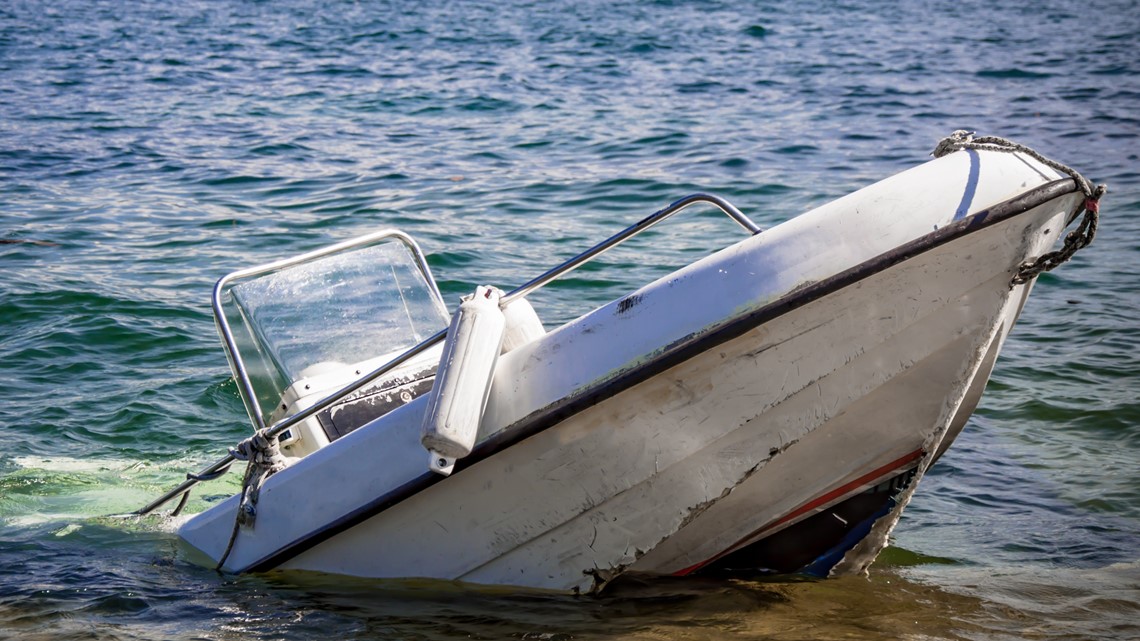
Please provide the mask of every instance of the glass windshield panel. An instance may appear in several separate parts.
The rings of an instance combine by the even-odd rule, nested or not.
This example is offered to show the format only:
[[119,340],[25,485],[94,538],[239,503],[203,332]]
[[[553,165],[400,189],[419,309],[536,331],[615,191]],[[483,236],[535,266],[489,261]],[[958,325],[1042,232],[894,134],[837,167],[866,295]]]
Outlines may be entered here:
[[[255,352],[242,350],[242,358],[278,370],[261,373],[262,380],[283,378],[290,384],[298,380],[413,346],[446,326],[449,319],[442,303],[437,301],[408,248],[402,242],[388,242],[296,265],[234,286],[230,291]],[[260,399],[275,404],[278,398]]]

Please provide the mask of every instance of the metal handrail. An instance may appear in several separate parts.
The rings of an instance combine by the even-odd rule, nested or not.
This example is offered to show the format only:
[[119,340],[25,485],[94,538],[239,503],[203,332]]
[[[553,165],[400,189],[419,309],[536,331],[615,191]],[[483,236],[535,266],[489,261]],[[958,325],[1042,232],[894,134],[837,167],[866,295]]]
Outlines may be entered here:
[[[718,208],[753,235],[760,233],[761,229],[728,201],[712,194],[696,193],[685,197],[673,203],[511,291],[501,298],[500,305],[504,306],[531,293],[606,251],[694,204],[705,203]],[[267,436],[271,439],[297,424],[326,409],[412,358],[423,353],[438,343],[446,336],[447,330],[441,330],[420,343],[348,385],[327,396],[313,405],[278,422],[268,429]],[[187,491],[206,476],[217,475],[234,461],[235,457],[231,454],[217,461],[196,475],[188,474],[186,481],[132,514],[145,515],[182,493]],[[290,265],[360,244],[358,239],[304,255],[263,266],[268,271]],[[215,315],[224,322],[224,315],[218,315],[218,294],[222,282],[231,277],[247,277],[265,272],[252,273],[261,268],[254,267],[225,276],[215,288]],[[418,245],[403,233],[393,230],[387,230],[361,238],[387,233],[405,238],[419,251]],[[435,285],[425,262],[421,265],[434,289]],[[236,351],[230,334],[227,348]]]
[[576,268],[600,254],[696,203],[710,204],[718,208],[753,235],[760,233],[761,229],[728,201],[714,195],[702,193],[696,193],[685,197],[660,210],[565,262],[513,290],[500,299],[500,305],[504,306],[540,288],[556,278]]

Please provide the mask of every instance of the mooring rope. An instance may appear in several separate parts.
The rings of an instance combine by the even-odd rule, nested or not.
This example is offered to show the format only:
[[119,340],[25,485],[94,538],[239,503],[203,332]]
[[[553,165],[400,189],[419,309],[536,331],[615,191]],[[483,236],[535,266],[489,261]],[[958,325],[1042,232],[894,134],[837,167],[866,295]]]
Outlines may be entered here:
[[248,462],[243,478],[241,498],[227,545],[215,569],[220,571],[232,550],[241,526],[253,528],[257,515],[257,504],[261,488],[269,476],[288,467],[288,461],[280,452],[278,437],[269,435],[269,429],[261,429],[229,450],[230,455],[236,460]]
[[1003,138],[992,136],[974,137],[974,133],[963,130],[958,130],[939,142],[931,155],[937,158],[959,150],[968,149],[1010,153],[1024,153],[1041,163],[1073,178],[1085,197],[1083,208],[1084,215],[1077,229],[1067,234],[1061,248],[1022,263],[1011,281],[1011,286],[1025,284],[1043,272],[1050,271],[1071,258],[1076,252],[1090,244],[1094,238],[1099,224],[1099,201],[1108,188],[1103,184],[1093,185],[1073,168],[1045,157],[1031,148]]

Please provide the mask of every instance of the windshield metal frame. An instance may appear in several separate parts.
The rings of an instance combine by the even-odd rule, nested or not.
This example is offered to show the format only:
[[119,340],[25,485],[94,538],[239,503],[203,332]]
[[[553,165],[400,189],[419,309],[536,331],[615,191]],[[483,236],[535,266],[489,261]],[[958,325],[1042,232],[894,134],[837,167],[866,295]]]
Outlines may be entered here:
[[248,415],[255,431],[267,428],[266,420],[253,387],[246,364],[238,350],[232,328],[226,317],[223,301],[226,293],[238,282],[261,276],[344,252],[390,240],[401,242],[411,253],[428,286],[433,299],[439,307],[443,316],[449,316],[446,306],[423,253],[416,241],[402,231],[389,228],[295,256],[232,272],[218,280],[213,289],[212,306],[215,322],[226,355]]

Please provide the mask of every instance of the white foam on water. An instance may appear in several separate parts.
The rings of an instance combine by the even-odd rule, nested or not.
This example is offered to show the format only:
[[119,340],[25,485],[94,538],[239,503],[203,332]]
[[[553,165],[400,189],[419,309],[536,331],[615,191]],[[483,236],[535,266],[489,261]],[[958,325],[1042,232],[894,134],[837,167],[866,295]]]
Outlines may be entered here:
[[123,472],[133,469],[150,468],[151,464],[141,461],[134,461],[122,459],[83,459],[61,456],[44,457],[40,456],[22,456],[9,459],[21,468],[40,470],[51,472],[97,473],[102,472]]
[[[8,469],[0,478],[8,477],[14,481],[14,487],[19,487],[21,476],[28,480],[29,493],[25,494],[19,491],[8,496],[0,496],[0,523],[16,527],[30,527],[53,523],[77,522],[100,517],[126,515],[144,505],[185,479],[185,471],[200,469],[202,463],[179,460],[156,463],[118,458],[86,459],[64,456],[21,456],[7,459],[4,464]],[[173,532],[182,522],[164,518],[150,520],[148,527]],[[58,486],[57,491],[41,493],[36,490],[40,476],[46,477],[49,484]],[[216,493],[230,494],[232,490],[223,480],[210,489]],[[50,476],[70,476],[72,481],[52,482]],[[177,503],[171,502],[162,510],[169,511]]]

